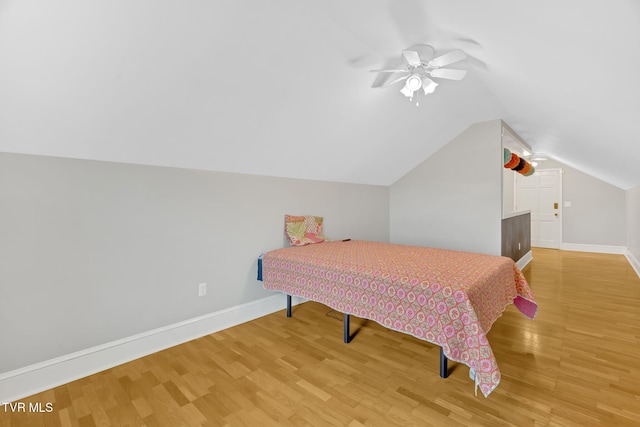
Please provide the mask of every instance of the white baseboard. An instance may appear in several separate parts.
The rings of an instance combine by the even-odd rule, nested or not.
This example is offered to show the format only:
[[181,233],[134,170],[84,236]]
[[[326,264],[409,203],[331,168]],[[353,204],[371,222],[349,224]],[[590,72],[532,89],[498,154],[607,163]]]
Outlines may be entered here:
[[521,257],[516,263],[516,264],[519,268],[521,270],[532,261],[533,257],[532,252],[530,249],[526,254]]
[[627,249],[625,252],[625,255],[632,267],[635,271],[639,278],[640,278],[640,263],[636,257]]
[[[273,313],[286,307],[286,298],[283,293],[170,325],[45,361],[4,373],[0,373],[0,402],[12,402],[139,358],[188,341]],[[292,297],[292,304],[296,305],[306,301],[300,298]]]
[[565,250],[587,252],[601,253],[614,254],[624,254],[627,252],[627,248],[622,246],[604,245],[583,244],[567,243],[562,243],[560,247],[561,250]]

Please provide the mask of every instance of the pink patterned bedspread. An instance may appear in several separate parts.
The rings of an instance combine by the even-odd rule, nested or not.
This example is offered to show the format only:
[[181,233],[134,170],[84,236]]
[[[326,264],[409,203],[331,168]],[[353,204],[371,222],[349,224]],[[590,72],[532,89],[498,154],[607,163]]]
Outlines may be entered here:
[[264,288],[317,301],[341,312],[376,321],[387,328],[406,333],[441,346],[447,358],[468,365],[482,393],[486,396],[500,383],[500,374],[495,357],[486,336],[493,323],[512,302],[528,317],[533,318],[537,309],[534,298],[526,280],[514,262],[505,257],[422,247],[363,241],[337,241],[298,247],[283,248],[267,252],[263,257],[263,284]]

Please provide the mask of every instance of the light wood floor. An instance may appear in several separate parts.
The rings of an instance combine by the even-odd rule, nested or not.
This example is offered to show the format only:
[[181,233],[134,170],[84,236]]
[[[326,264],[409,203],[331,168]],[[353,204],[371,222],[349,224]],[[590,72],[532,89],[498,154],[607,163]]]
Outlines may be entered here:
[[375,323],[352,318],[352,330],[361,327],[352,344],[342,344],[342,322],[327,315],[328,308],[313,302],[294,307],[293,317],[287,320],[283,311],[146,357],[22,400],[26,402],[53,403],[52,413],[9,414],[0,409],[0,426],[212,426],[392,426],[396,425],[437,426],[477,425],[490,426],[640,426],[640,281],[624,256],[536,249],[533,262],[524,270],[540,306],[536,321],[527,320],[512,305],[494,325],[488,336],[502,372],[502,382],[489,398],[475,397],[467,367],[450,362],[451,377],[442,380],[438,373],[438,347],[386,329]]

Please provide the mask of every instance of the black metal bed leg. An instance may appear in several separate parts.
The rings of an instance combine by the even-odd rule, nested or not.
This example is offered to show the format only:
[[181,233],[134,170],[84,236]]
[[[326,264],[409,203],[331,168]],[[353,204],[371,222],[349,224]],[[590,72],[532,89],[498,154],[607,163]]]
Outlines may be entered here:
[[440,347],[440,375],[443,379],[448,377],[448,371],[447,360],[448,360],[444,353],[444,351],[442,347]]
[[292,299],[291,295],[287,295],[287,317],[291,317],[291,303]]
[[350,341],[350,315],[345,313],[344,316],[344,343],[348,344]]

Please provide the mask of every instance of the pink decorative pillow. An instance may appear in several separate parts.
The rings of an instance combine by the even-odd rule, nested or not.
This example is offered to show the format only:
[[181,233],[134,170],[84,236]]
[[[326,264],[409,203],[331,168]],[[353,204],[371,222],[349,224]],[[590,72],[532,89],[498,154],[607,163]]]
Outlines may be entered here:
[[314,243],[320,243],[327,240],[322,234],[323,218],[314,216],[303,216],[285,215],[285,233],[289,242],[293,246],[302,246]]
[[318,235],[314,233],[306,232],[304,237],[310,241],[312,243],[320,243],[324,241],[326,239],[322,236]]

